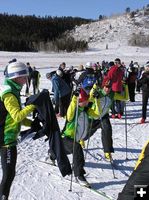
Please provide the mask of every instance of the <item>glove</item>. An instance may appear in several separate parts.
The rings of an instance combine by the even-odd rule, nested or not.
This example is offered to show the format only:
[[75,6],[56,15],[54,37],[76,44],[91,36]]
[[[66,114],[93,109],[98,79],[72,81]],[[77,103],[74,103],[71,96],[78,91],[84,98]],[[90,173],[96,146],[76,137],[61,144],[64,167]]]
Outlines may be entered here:
[[80,92],[80,88],[78,88],[73,92],[73,96],[74,94],[77,98],[79,96]]
[[96,98],[100,98],[100,93],[96,90],[94,90],[93,93],[93,97]]
[[46,135],[44,133],[42,130],[40,130],[31,138],[34,140],[38,139]]
[[28,96],[25,101],[24,106],[27,106],[27,102],[29,98]]
[[35,116],[35,118],[31,125],[31,130],[34,132],[36,132],[42,129],[42,126],[40,125],[40,121],[37,116],[36,118]]

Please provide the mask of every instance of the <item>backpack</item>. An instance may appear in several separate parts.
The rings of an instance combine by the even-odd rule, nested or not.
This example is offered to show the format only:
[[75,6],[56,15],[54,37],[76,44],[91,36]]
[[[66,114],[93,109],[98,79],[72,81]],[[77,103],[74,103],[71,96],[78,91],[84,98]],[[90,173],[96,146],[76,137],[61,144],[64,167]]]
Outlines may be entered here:
[[0,117],[0,148],[4,143],[4,133],[3,135],[4,130],[4,126],[7,114],[7,111],[5,107],[3,102],[0,100],[0,114],[1,112]]
[[96,81],[96,79],[95,74],[87,74],[83,80],[82,83],[82,88],[86,89],[87,90],[91,90],[91,89]]

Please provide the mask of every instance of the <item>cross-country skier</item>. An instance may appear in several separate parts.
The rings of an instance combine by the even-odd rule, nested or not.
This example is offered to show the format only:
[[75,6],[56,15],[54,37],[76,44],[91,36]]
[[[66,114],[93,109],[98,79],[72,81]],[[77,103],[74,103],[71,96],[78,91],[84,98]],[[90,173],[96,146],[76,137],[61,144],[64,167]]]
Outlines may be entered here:
[[[85,172],[84,167],[85,162],[84,157],[83,150],[79,142],[82,137],[84,138],[87,137],[90,126],[91,120],[91,118],[93,118],[99,114],[98,108],[96,102],[94,109],[90,106],[89,101],[89,97],[83,89],[81,89],[80,93],[77,91],[75,91],[68,109],[66,117],[67,121],[65,128],[63,131],[63,141],[65,149],[67,154],[72,154],[73,152],[73,166],[74,174],[78,182],[82,185],[89,187],[89,184],[84,176]],[[78,98],[79,98],[79,102],[78,102]],[[78,106],[77,108],[77,102]]]
[[[101,116],[97,119],[99,120],[94,120],[92,124],[92,129],[91,134],[95,133],[95,131],[99,128],[103,129],[102,130],[101,132],[102,134],[102,142],[105,155],[105,158],[109,160],[111,159],[111,153],[114,152],[113,146],[112,133],[112,128],[109,117],[109,111],[114,100],[124,100],[122,101],[128,100],[128,89],[127,85],[124,85],[124,92],[123,94],[119,93],[115,93],[113,92],[111,87],[112,87],[110,79],[107,77],[105,77],[102,83],[102,88],[98,88],[98,87],[95,83],[90,93],[90,99],[92,102],[92,96],[98,99],[98,104],[100,115]],[[95,99],[93,98],[93,99],[94,101]]]

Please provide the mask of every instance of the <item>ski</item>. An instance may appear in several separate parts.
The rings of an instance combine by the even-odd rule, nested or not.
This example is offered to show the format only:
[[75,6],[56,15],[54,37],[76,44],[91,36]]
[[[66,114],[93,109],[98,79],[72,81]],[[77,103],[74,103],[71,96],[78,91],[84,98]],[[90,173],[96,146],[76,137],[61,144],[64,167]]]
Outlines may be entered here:
[[113,198],[112,198],[106,194],[106,193],[95,189],[91,187],[92,188],[87,188],[89,189],[93,192],[103,196],[104,197],[109,200],[113,200]]
[[[79,184],[79,182],[77,181],[73,181],[73,183],[78,185],[81,186],[81,187],[86,189],[90,191],[91,192],[95,193],[101,197],[101,196],[105,198],[107,200],[113,200],[113,198],[107,195],[105,192],[97,190],[94,188],[93,188],[91,184],[87,185],[88,186]],[[70,182],[71,180],[63,178],[65,179],[63,180],[66,180]]]
[[[80,184],[78,184],[80,183],[75,180],[77,179],[73,180],[73,184],[76,184],[82,187],[83,188],[87,189],[91,192],[93,192],[100,196],[101,198],[101,196],[105,198],[107,200],[113,200],[113,198],[107,195],[105,194],[107,193],[97,190],[91,186],[91,183],[89,186],[85,186],[84,184],[84,186]],[[56,167],[57,169],[57,165],[54,165],[45,161],[39,160],[37,161],[43,164],[49,165],[53,167]],[[71,180],[64,177],[63,176],[62,180],[69,181],[70,183]],[[52,175],[53,177],[53,175],[57,177],[62,178],[58,175],[49,173],[51,174],[49,175]],[[85,175],[88,176],[88,175],[89,174]],[[39,165],[38,166],[39,168]]]

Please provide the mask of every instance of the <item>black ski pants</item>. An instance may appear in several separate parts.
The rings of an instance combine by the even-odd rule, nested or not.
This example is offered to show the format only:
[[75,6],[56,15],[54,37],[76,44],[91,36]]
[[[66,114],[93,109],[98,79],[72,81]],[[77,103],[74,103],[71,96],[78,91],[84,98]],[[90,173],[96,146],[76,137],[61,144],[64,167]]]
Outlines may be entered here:
[[142,91],[142,118],[146,119],[147,105],[148,104],[149,92],[147,91]]
[[35,94],[39,93],[39,89],[38,80],[33,79],[32,81],[33,89],[33,94]]
[[135,82],[133,83],[128,83],[128,87],[130,100],[131,102],[135,102],[135,89],[136,85]]
[[110,122],[109,115],[107,114],[103,117],[101,118],[103,119],[97,120],[93,120],[91,132],[91,136],[92,135],[96,132],[98,128],[101,128],[101,135],[102,143],[104,151],[105,152],[114,152],[113,146],[112,131],[112,127]]
[[3,195],[4,195],[8,198],[10,190],[10,188],[14,179],[15,175],[17,155],[17,150],[16,146],[11,146],[13,147],[1,147],[0,151],[1,153],[1,162],[3,175],[2,176],[2,180],[0,186],[0,200]]
[[29,89],[31,84],[31,77],[28,77],[27,80],[25,93],[28,94],[29,93]]
[[[85,162],[84,157],[83,150],[80,144],[77,142],[74,143],[74,140],[70,138],[66,137],[64,137],[63,140],[65,150],[67,155],[74,153],[73,154],[73,161],[74,173],[75,177],[81,176],[85,174],[85,172],[84,168]],[[73,149],[74,147],[74,151],[73,153]]]

